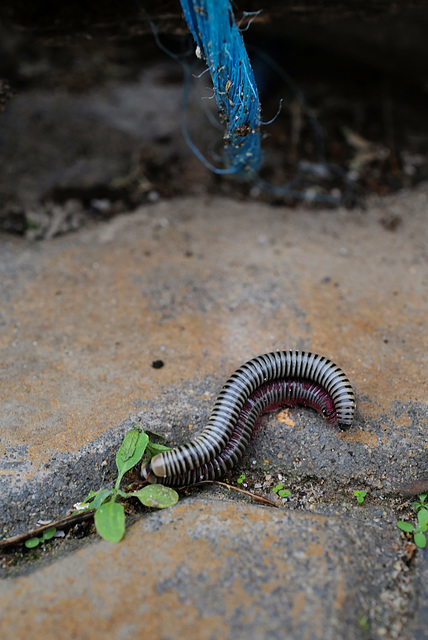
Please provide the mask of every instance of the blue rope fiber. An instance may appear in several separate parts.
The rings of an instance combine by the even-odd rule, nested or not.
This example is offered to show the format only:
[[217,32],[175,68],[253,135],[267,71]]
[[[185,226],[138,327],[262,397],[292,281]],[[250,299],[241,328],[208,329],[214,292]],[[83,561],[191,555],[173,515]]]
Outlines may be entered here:
[[[296,174],[292,180],[282,185],[275,185],[265,181],[257,173],[262,161],[260,142],[260,127],[269,123],[263,123],[260,116],[261,108],[254,74],[248,58],[241,34],[251,23],[251,19],[242,31],[235,24],[229,0],[181,0],[183,12],[197,45],[196,56],[205,60],[214,85],[214,92],[226,130],[225,135],[225,168],[215,167],[203,154],[191,138],[187,123],[187,114],[192,72],[192,68],[185,60],[190,52],[175,54],[163,45],[155,25],[141,6],[140,0],[135,0],[150,25],[156,41],[161,50],[178,62],[182,66],[185,76],[185,85],[183,94],[182,127],[184,137],[188,145],[205,166],[217,174],[236,174],[251,181],[254,187],[275,196],[320,203],[334,206],[354,200],[354,180],[351,173],[326,161],[323,131],[301,91],[284,70],[263,51],[258,50],[258,56],[266,62],[289,87],[308,118],[316,137],[319,162],[301,161]],[[343,193],[333,194],[319,193],[316,187],[301,189],[309,176],[327,179],[340,179],[345,188]],[[245,18],[260,14],[243,12]]]
[[262,154],[260,140],[261,108],[255,79],[241,34],[235,22],[230,0],[180,0],[185,18],[197,46],[196,55],[205,60],[212,78],[214,92],[221,116],[226,128],[224,136],[226,169],[214,169],[218,173],[235,173],[247,179],[255,176],[262,162]]

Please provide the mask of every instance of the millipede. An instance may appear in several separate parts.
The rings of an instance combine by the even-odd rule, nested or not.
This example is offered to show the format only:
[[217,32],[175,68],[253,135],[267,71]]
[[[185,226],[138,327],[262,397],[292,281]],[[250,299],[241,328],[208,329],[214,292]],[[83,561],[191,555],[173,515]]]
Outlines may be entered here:
[[355,410],[355,395],[351,384],[343,370],[326,357],[304,351],[290,350],[273,352],[255,357],[238,368],[227,381],[219,394],[206,426],[198,436],[189,442],[157,455],[141,466],[141,478],[151,483],[160,483],[171,486],[183,486],[205,480],[213,480],[222,476],[235,465],[242,456],[249,442],[258,418],[262,414],[286,406],[307,406],[319,412],[335,426],[345,429],[351,426]]

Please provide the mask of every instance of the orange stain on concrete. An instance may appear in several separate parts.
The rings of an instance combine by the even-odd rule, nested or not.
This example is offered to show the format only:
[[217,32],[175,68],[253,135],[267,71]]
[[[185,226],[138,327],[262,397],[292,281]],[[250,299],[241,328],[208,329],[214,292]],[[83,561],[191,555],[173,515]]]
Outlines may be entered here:
[[297,622],[300,618],[304,610],[307,605],[307,599],[305,593],[299,592],[294,595],[294,601],[292,611],[292,615],[293,619]]
[[355,430],[350,431],[343,431],[338,433],[338,439],[348,442],[359,442],[368,446],[371,448],[375,448],[379,446],[379,440],[378,436],[367,431]]
[[288,410],[283,410],[278,413],[276,417],[276,420],[288,426],[293,427],[296,425],[295,421],[291,418],[290,413]]

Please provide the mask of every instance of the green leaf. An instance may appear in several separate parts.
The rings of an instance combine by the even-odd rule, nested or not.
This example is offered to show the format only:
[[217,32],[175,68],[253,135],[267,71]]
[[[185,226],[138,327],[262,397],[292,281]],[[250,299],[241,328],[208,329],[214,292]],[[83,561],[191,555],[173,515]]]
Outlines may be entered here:
[[365,490],[356,490],[355,492],[354,490],[354,495],[364,498],[367,495]]
[[397,524],[398,527],[402,530],[406,532],[413,532],[415,529],[414,525],[411,523],[410,522],[398,521]]
[[123,505],[111,499],[100,506],[95,513],[94,519],[96,528],[99,535],[106,540],[115,543],[119,542],[123,537],[125,530],[125,517]]
[[134,454],[139,437],[140,432],[136,429],[132,429],[126,433],[119,449],[116,454],[116,462],[119,473],[121,472],[124,465]]
[[360,505],[364,503],[364,500],[367,494],[365,490],[355,490],[354,493],[354,495]]
[[284,490],[282,489],[278,491],[278,495],[283,498],[288,496],[291,495],[291,491],[289,490]]
[[97,494],[98,492],[91,490],[87,496],[84,500],[80,502],[80,505],[82,505],[86,504],[92,500]]
[[425,508],[421,508],[423,509],[420,509],[417,515],[417,516],[419,523],[423,525],[428,524],[428,510]]
[[118,488],[123,475],[140,461],[146,448],[149,439],[147,434],[136,429],[131,429],[125,436],[122,444],[116,454],[116,462],[119,473],[115,488]]
[[108,497],[112,494],[112,490],[110,489],[104,489],[97,492],[93,501],[90,507],[93,508],[97,509],[106,499]]
[[35,548],[39,544],[41,540],[37,537],[33,537],[25,541],[25,546],[28,548]]
[[426,537],[423,533],[417,532],[414,536],[414,541],[416,545],[420,548],[425,548],[427,543]]
[[152,484],[154,485],[149,485],[136,492],[130,493],[127,496],[134,496],[138,498],[142,504],[148,507],[160,508],[161,509],[169,507],[177,503],[179,498],[178,494],[174,489],[158,484]]
[[149,441],[147,445],[147,447],[145,451],[147,461],[154,457],[156,455],[163,452],[172,450],[171,449],[171,448],[164,445],[163,444],[155,443]]
[[56,531],[56,527],[52,527],[43,532],[42,536],[42,540],[48,540],[52,539],[55,535]]
[[360,616],[359,614],[357,621],[358,625],[362,631],[366,634],[368,634],[370,630],[370,622],[368,618],[365,614],[361,614]]
[[[152,441],[151,444],[155,444],[157,442],[153,442],[153,440],[158,441],[160,442],[158,443],[163,443],[166,441],[166,437],[163,435],[148,429],[144,429],[144,431],[149,437]],[[135,429],[136,427],[137,429],[138,425],[133,425]]]

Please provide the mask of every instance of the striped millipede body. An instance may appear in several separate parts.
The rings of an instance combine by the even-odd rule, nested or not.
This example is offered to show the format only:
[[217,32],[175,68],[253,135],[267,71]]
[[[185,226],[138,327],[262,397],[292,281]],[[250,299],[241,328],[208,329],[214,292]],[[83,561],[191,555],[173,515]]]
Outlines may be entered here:
[[216,479],[232,468],[243,454],[260,414],[285,405],[291,406],[302,405],[312,407],[327,417],[332,424],[345,428],[351,425],[355,409],[355,397],[351,384],[342,370],[325,357],[302,351],[278,351],[256,357],[241,366],[227,381],[220,393],[211,414],[207,425],[199,436],[187,443],[155,456],[150,462],[143,464],[141,474],[144,479],[152,483],[161,483],[172,486],[182,486],[195,483],[203,479]]

